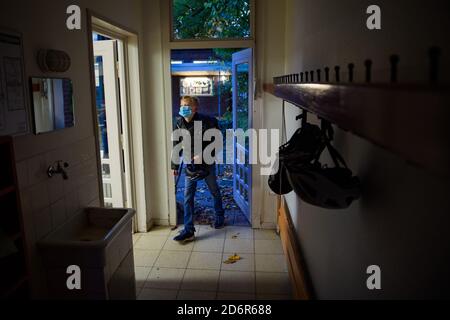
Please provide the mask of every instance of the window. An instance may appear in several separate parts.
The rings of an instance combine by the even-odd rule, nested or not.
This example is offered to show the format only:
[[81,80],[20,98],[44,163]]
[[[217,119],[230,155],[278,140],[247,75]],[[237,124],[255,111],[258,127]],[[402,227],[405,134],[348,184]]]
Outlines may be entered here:
[[195,40],[218,39],[243,39],[251,37],[251,4],[249,0],[172,0],[172,35],[174,40]]

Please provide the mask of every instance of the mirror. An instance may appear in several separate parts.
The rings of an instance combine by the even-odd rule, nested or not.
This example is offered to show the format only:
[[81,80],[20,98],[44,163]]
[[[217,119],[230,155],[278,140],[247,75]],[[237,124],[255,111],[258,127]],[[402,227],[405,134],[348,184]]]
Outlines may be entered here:
[[69,79],[45,78],[31,78],[32,99],[33,103],[34,123],[35,133],[38,134],[50,132],[72,127],[74,126],[74,115],[73,90],[72,81]]

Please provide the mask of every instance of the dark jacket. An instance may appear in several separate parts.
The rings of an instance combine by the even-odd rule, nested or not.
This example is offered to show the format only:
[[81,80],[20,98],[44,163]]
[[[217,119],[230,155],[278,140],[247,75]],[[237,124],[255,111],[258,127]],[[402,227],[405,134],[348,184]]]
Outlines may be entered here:
[[[190,131],[191,141],[191,154],[193,158],[195,156],[194,151],[194,125],[197,121],[202,123],[202,134],[201,141],[203,141],[202,137],[207,130],[212,129],[216,129],[220,130],[219,124],[216,118],[201,114],[197,112],[194,116],[191,122],[187,122],[182,116],[178,116],[176,120],[175,130],[178,129],[184,129]],[[206,147],[212,143],[215,143],[213,138],[211,142],[205,141],[202,145],[202,153]],[[179,170],[179,165],[177,165],[172,162],[171,166],[172,170]],[[181,138],[180,141],[174,141],[173,144],[174,147],[180,143],[181,143]],[[180,153],[180,158],[182,155]]]

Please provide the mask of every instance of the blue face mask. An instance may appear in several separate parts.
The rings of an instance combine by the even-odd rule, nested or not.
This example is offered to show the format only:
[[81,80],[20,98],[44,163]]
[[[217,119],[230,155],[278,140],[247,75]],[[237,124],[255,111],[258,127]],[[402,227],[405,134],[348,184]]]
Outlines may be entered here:
[[181,106],[180,109],[179,115],[185,118],[189,118],[192,114],[192,108],[189,106]]

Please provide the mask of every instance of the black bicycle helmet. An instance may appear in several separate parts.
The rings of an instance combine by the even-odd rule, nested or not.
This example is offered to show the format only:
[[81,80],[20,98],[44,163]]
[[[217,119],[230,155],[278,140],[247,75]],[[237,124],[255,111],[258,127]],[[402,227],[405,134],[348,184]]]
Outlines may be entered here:
[[294,190],[301,199],[309,204],[328,209],[344,209],[349,207],[353,201],[360,198],[360,182],[358,178],[353,176],[352,172],[348,169],[343,158],[331,144],[329,139],[326,144],[335,165],[334,169],[323,166],[317,159],[313,163],[305,164],[299,163],[295,164],[291,162],[287,167],[289,181]]
[[284,195],[289,193],[293,191],[293,189],[289,182],[286,168],[283,161],[279,161],[278,158],[273,168],[276,169],[276,173],[274,169],[272,173],[269,177],[268,184],[271,190],[275,193],[279,195]]
[[349,207],[352,202],[360,198],[360,182],[358,178],[353,176],[351,171],[346,168],[330,168],[322,167],[320,163],[316,163],[300,167],[295,170],[290,170],[288,176],[289,182],[299,197],[304,201],[312,205],[328,209],[344,209]]
[[188,164],[185,169],[186,175],[191,181],[200,181],[204,179],[209,175],[209,171],[205,165],[199,164]]

